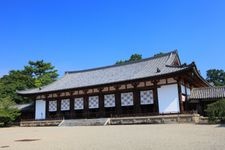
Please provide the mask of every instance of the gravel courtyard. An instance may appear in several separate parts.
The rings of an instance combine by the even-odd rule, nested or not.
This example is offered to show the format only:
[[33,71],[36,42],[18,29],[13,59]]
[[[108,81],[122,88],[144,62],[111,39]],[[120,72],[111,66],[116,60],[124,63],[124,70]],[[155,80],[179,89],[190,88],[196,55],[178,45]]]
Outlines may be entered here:
[[225,150],[225,127],[217,125],[204,125],[182,124],[168,124],[166,125],[144,125],[122,126],[103,126],[95,127],[97,126],[87,127],[56,127],[22,128],[0,128],[0,149],[27,150],[182,150]]

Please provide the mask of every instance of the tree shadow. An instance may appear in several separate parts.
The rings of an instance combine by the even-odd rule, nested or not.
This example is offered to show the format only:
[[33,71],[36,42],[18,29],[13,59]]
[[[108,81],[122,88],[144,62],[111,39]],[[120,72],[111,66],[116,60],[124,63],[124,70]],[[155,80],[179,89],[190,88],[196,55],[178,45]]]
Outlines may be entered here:
[[15,140],[15,142],[30,142],[39,141],[41,139],[22,139],[18,140]]
[[216,127],[224,127],[225,129],[225,124],[220,124]]
[[0,146],[0,148],[4,149],[2,148],[7,148],[11,147],[7,145],[5,146]]

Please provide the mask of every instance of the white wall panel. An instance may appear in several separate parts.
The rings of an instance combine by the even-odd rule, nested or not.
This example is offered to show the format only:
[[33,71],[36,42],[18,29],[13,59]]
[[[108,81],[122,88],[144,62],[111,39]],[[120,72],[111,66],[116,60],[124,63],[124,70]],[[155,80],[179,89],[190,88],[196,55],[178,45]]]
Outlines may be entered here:
[[111,107],[115,107],[115,94],[107,94],[109,95],[104,95],[104,107],[107,108]]
[[177,84],[171,84],[173,85],[168,85],[162,86],[159,88],[158,89],[158,95],[159,111],[161,113],[176,113],[180,112],[179,103],[178,93],[178,89]]
[[147,90],[145,91],[140,91],[140,104],[143,105],[153,104],[154,103],[153,96],[153,91],[151,90]]
[[127,93],[121,93],[121,106],[133,106],[134,102],[133,104],[133,92],[129,92]]
[[181,88],[182,94],[186,94],[185,88],[187,88],[183,85],[181,85]]
[[89,109],[94,109],[99,108],[99,96],[90,96],[89,99]]
[[187,95],[190,95],[191,93],[191,92],[190,88],[187,88]]
[[35,109],[35,118],[36,120],[45,119],[46,117],[46,101],[42,100],[36,100]]
[[57,110],[57,101],[55,100],[53,101],[49,101],[49,110],[48,108],[49,112],[56,112]]
[[70,110],[70,99],[62,99],[61,102],[61,111],[66,111]]
[[75,98],[74,103],[74,109],[76,110],[80,110],[84,109],[84,98],[82,97],[80,98]]

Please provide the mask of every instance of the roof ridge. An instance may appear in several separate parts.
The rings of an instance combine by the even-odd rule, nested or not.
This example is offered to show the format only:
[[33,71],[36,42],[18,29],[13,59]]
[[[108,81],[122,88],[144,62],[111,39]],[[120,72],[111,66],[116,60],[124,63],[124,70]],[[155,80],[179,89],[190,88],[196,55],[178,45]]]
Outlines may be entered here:
[[99,67],[88,69],[73,71],[66,71],[65,74],[68,74],[79,73],[91,71],[104,69],[116,67],[129,65],[138,63],[147,61],[163,57],[174,54],[178,55],[178,51],[176,50],[172,51],[171,51],[158,56],[153,56],[146,58],[145,58],[141,60],[136,61],[126,62],[123,64],[117,64],[111,65],[100,67]]

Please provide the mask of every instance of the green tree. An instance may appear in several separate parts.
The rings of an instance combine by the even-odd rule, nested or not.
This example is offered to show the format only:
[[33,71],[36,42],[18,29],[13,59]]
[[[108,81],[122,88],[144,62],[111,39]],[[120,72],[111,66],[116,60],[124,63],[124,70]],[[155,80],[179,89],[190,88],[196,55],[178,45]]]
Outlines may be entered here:
[[26,99],[16,94],[16,90],[21,90],[40,87],[48,84],[56,80],[58,76],[57,72],[58,71],[53,68],[56,68],[50,64],[52,63],[47,63],[42,60],[40,61],[29,61],[28,65],[25,66],[24,69],[20,70],[14,70],[10,71],[8,75],[3,76],[0,80],[0,98],[9,97],[14,101],[17,103],[23,103],[29,101],[29,99]]
[[208,105],[206,111],[209,118],[209,121],[214,123],[218,121],[222,122],[220,123],[225,123],[225,99],[221,100],[218,100],[218,101]]
[[[143,59],[141,54],[140,54],[134,53],[136,54],[132,54],[128,60],[120,60],[115,63],[117,64],[125,64],[123,63],[138,61]],[[156,54],[155,53],[154,57],[158,57],[163,55],[166,53],[160,52]]]
[[10,71],[8,75],[3,76],[0,80],[0,98],[9,97],[13,99],[16,103],[20,103],[27,100],[16,94],[16,90],[23,90],[25,89],[34,87],[34,81],[31,76],[30,76],[23,71],[25,70],[19,71],[21,70],[12,70],[14,71]]
[[8,97],[4,97],[6,98],[1,98],[0,101],[0,124],[4,124],[2,125],[6,126],[11,122],[15,121],[15,120],[20,114],[19,110],[15,107],[15,102],[10,99],[12,98]]
[[160,52],[156,54],[155,53],[154,57],[158,57],[164,55],[166,53]]
[[34,83],[35,87],[40,87],[51,83],[57,79],[58,75],[57,70],[55,70],[55,67],[50,63],[46,63],[42,60],[40,61],[35,61],[37,62],[31,61],[29,61],[29,65],[27,66],[25,66],[25,72],[26,72],[31,75],[31,76],[34,80]]
[[118,64],[123,64],[128,62],[132,62],[142,60],[142,55],[140,54],[132,54],[128,60],[120,60],[115,63]]
[[207,71],[207,77],[206,79],[207,81],[212,83],[216,86],[224,86],[225,84],[225,74],[224,70],[215,69],[211,69]]

